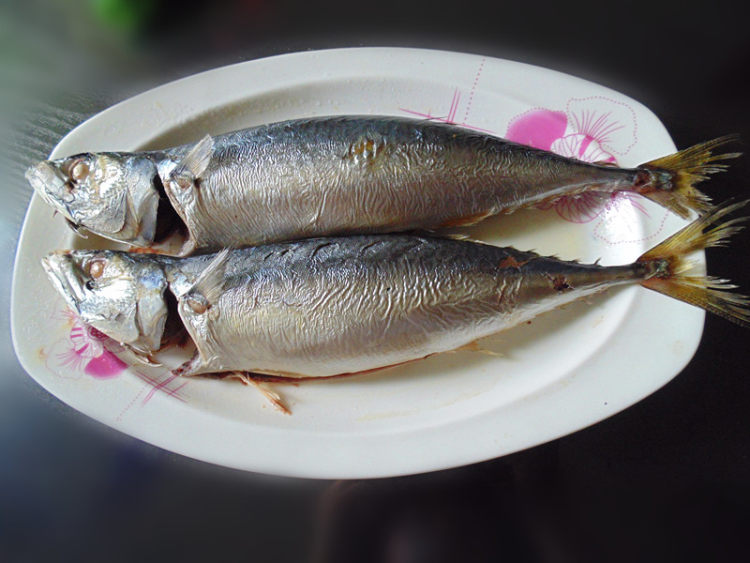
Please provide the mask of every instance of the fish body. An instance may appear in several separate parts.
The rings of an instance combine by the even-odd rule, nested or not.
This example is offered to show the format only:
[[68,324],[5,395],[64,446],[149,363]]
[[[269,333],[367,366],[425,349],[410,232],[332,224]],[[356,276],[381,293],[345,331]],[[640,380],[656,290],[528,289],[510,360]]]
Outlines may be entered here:
[[[187,285],[173,284],[180,302],[179,315],[200,352],[201,363],[192,365],[190,374],[241,371],[296,377],[319,377],[373,370],[457,348],[510,327],[563,304],[608,287],[638,279],[637,267],[605,268],[540,257],[536,254],[461,241],[400,235],[315,239],[230,252],[224,262],[211,262],[205,266],[217,270],[180,295]],[[178,262],[167,267],[167,277],[190,279],[195,264]]]
[[44,161],[29,169],[26,177],[43,198],[74,224],[111,239],[137,246],[156,246],[169,235],[182,236],[177,256],[296,239],[334,235],[394,232],[415,229],[434,229],[475,223],[489,216],[588,192],[607,195],[624,190],[642,194],[684,216],[706,208],[706,198],[691,185],[725,166],[714,162],[735,154],[713,155],[711,151],[727,139],[710,142],[632,169],[587,163],[449,124],[394,117],[366,116],[341,116],[291,120],[206,138],[195,144],[166,150],[137,153],[82,154],[57,161]]
[[[186,375],[232,372],[247,372],[292,377],[322,377],[373,370],[456,349],[578,299],[617,285],[636,283],[718,313],[742,324],[748,324],[747,301],[724,290],[730,287],[718,279],[685,276],[683,256],[701,247],[717,244],[737,230],[733,220],[704,233],[709,225],[736,206],[699,219],[631,264],[613,267],[565,261],[513,249],[443,238],[406,235],[368,235],[314,239],[261,246],[187,258],[138,255],[133,264],[151,266],[147,273],[176,298],[176,313],[199,353],[175,373]],[[75,251],[46,257],[46,269],[59,291],[68,288],[55,279],[78,280],[75,304],[84,321],[98,328],[102,318],[92,314],[107,298],[103,292],[113,283],[143,285],[142,274],[133,266],[127,276],[107,264],[122,264],[125,253],[111,251]],[[100,276],[91,284],[92,263],[104,263]],[[161,270],[163,278],[154,275],[154,269]],[[154,325],[142,318],[143,326]],[[134,288],[129,295],[141,295]]]
[[[209,250],[339,234],[390,232],[423,228],[432,229],[476,222],[487,216],[528,206],[595,186],[608,193],[650,181],[649,172],[588,164],[446,124],[395,118],[339,118],[312,119],[272,124],[213,138],[212,156],[205,169],[194,174],[200,181],[183,189],[175,182],[166,181],[165,187],[175,209],[185,223],[197,250]],[[172,171],[162,165],[162,177],[167,178]]]

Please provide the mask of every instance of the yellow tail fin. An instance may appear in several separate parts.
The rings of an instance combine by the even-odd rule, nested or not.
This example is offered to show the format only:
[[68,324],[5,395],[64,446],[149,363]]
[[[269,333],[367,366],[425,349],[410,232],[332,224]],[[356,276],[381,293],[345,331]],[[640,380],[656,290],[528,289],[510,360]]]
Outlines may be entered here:
[[725,171],[729,165],[718,162],[741,156],[740,152],[714,154],[715,150],[729,143],[738,141],[738,135],[728,135],[693,146],[673,154],[643,164],[641,168],[649,169],[656,174],[655,182],[638,192],[684,218],[688,218],[691,210],[701,213],[711,210],[710,198],[693,186],[708,178],[709,174]]
[[724,246],[729,238],[744,228],[738,224],[749,217],[741,217],[717,223],[725,216],[746,205],[748,201],[718,207],[711,213],[699,218],[641,256],[636,262],[645,267],[647,277],[641,284],[645,287],[704,309],[745,327],[750,327],[750,298],[728,291],[738,287],[725,280],[703,275],[690,274],[694,266],[686,256],[692,252],[710,247]]

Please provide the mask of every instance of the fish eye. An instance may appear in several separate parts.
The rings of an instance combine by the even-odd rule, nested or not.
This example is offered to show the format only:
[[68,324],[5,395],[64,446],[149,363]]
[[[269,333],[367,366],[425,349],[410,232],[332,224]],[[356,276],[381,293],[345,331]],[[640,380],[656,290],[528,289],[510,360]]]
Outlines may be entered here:
[[95,282],[92,280],[88,280],[85,282],[85,286],[87,290],[94,290],[96,286]]
[[65,171],[71,180],[76,183],[83,181],[87,178],[90,172],[90,166],[88,160],[82,157],[78,157],[70,160],[65,166]]
[[104,260],[92,260],[88,266],[88,274],[93,278],[100,278],[104,272],[105,262]]
[[80,160],[74,164],[71,168],[71,177],[74,181],[79,182],[85,179],[88,175],[90,170],[87,162]]

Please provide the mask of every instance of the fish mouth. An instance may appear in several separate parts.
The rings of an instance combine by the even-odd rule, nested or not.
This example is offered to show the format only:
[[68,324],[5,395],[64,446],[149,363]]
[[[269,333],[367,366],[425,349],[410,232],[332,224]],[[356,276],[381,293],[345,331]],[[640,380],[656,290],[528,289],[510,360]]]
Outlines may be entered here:
[[73,221],[72,216],[63,200],[62,195],[65,192],[67,181],[63,176],[57,165],[51,161],[42,161],[26,169],[25,175],[26,179],[38,195],[49,205],[62,214],[68,219]]
[[70,255],[64,251],[57,251],[42,258],[41,264],[52,284],[64,299],[69,307],[80,315],[79,304],[84,297],[84,289],[80,279],[77,275]]

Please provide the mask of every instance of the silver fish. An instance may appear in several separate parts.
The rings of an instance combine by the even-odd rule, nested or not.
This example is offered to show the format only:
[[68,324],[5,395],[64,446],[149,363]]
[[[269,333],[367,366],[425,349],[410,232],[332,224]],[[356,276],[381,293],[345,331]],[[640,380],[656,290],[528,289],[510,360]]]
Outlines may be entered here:
[[448,124],[393,117],[324,117],[280,122],[213,137],[207,136],[195,145],[153,152],[80,154],[65,159],[41,162],[27,170],[27,179],[45,201],[77,227],[135,246],[160,248],[162,252],[180,256],[265,243],[331,235],[377,233],[473,224],[489,216],[588,192],[604,197],[620,191],[640,193],[686,218],[691,210],[707,211],[709,199],[692,185],[727,166],[718,162],[738,155],[712,153],[731,138],[717,139],[633,168],[586,163]]
[[[717,245],[738,230],[737,218],[709,228],[741,204],[734,204],[699,219],[648,252],[631,264],[605,267],[556,259],[518,250],[444,238],[403,235],[366,235],[274,244],[187,258],[129,254],[115,251],[78,251],[51,254],[44,265],[53,283],[83,320],[126,345],[149,345],[155,352],[169,292],[177,300],[169,315],[177,315],[198,350],[194,358],[173,372],[182,375],[246,372],[296,378],[317,378],[377,369],[460,348],[570,302],[614,286],[634,283],[707,309],[746,326],[750,323],[747,298],[727,292],[732,286],[723,280],[687,274],[687,254],[701,248]],[[163,306],[157,306],[157,294],[163,296]]]

